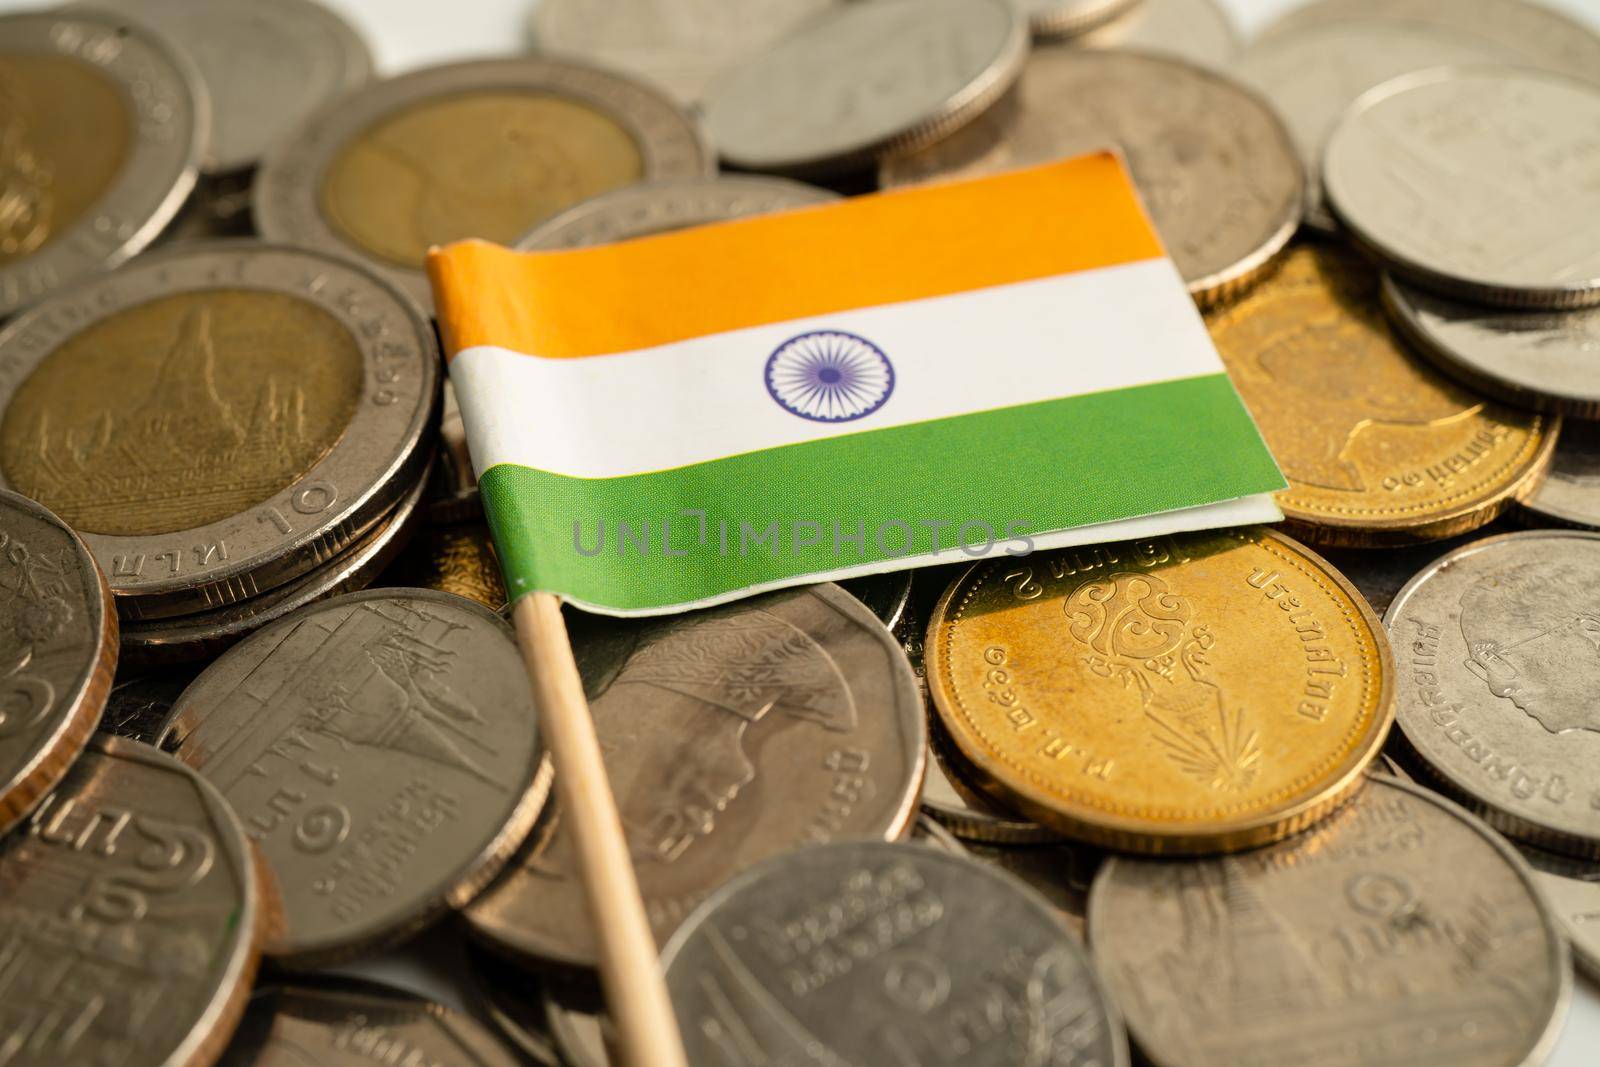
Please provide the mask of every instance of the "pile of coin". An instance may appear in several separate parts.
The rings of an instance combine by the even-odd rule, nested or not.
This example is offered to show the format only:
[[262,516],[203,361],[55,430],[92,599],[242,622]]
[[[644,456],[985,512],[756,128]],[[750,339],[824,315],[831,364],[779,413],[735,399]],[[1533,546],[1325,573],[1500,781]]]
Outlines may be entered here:
[[[574,649],[691,1063],[1211,1065],[1536,1064],[1552,1050],[1572,991],[1571,959],[1600,976],[1600,604],[1600,297],[1600,36],[1528,0],[1311,0],[1243,42],[1215,0],[539,0],[527,52],[379,77],[360,33],[312,0],[100,0],[0,19],[0,792],[0,1064],[474,1063],[601,1067],[613,1061],[592,923],[517,649],[460,410],[442,372],[423,260],[429,246],[474,236],[540,252],[603,243],[1099,150],[1120,151],[1241,395],[1285,475],[1284,524],[1094,546],[792,589],[667,619],[621,620],[568,613]],[[428,971],[432,1001],[351,976],[408,972]]]

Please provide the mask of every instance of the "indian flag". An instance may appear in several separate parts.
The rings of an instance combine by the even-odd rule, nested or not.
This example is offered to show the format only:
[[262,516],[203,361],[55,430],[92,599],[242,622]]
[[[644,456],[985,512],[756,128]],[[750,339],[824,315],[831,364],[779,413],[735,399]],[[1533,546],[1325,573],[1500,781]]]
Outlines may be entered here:
[[783,586],[992,555],[1280,519],[1270,494],[1285,484],[1228,377],[1118,158],[1102,154],[979,179],[906,189],[591,248],[523,254],[474,240],[435,251],[428,261],[450,368],[487,514],[513,596],[542,589],[604,614],[644,615],[704,606]]

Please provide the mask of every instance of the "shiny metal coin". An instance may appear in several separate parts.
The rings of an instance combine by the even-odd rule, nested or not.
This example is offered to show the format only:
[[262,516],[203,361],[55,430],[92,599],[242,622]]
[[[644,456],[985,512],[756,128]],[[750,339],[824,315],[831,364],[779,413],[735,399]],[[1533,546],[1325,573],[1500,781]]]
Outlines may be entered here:
[[429,455],[439,359],[432,327],[407,297],[361,266],[312,252],[241,241],[179,247],[151,255],[20,316],[0,332],[0,484],[42,501],[78,531],[108,579],[124,619],[156,618],[232,605],[305,573],[351,545],[412,487]]
[[1248,285],[1284,250],[1302,215],[1304,174],[1286,130],[1267,104],[1246,89],[1210,70],[1166,56],[1046,45],[1033,49],[1014,95],[966,129],[924,151],[885,163],[879,170],[884,186],[900,186],[934,179],[970,177],[1116,146],[1121,150],[1167,251],[1193,294],[1215,299]]
[[840,587],[862,602],[890,632],[895,632],[903,620],[910,594],[912,581],[911,571],[899,571],[842,581]]
[[476,236],[508,245],[542,221],[591,196],[643,180],[704,176],[714,172],[715,161],[695,121],[653,88],[599,68],[547,57],[474,61],[425,69],[376,83],[315,113],[264,159],[255,190],[256,223],[265,237],[357,259],[404,289],[425,309],[433,304],[423,265],[429,247]]
[[1027,19],[1030,30],[1035,36],[1072,36],[1084,33],[1097,27],[1138,5],[1142,0],[1010,0],[1019,12]]
[[1568,949],[1526,866],[1509,845],[1467,812],[1415,785],[1373,776],[1355,801],[1321,827],[1259,851],[1184,864],[1109,858],[1092,886],[1088,928],[1102,975],[1125,1012],[1134,1044],[1153,1067],[1205,1067],[1297,1063],[1399,1067],[1428,1061],[1458,1067],[1522,1067],[1542,1062],[1558,1035],[1572,987]]
[[152,748],[116,738],[96,737],[59,786],[19,829],[0,840],[0,939],[6,963],[0,982],[6,1067],[62,1067],[69,1064],[115,1064],[130,1067],[187,1067],[213,1063],[238,1022],[257,969],[262,941],[277,918],[239,820],[215,789],[183,765]]
[[53,514],[27,498],[0,489],[0,835],[17,823],[63,778],[93,732],[106,703],[118,657],[117,621],[107,586],[82,540]]
[[1600,530],[1600,425],[1568,419],[1563,425],[1549,474],[1533,493],[1520,502],[1517,517],[1534,526],[1554,525]]
[[697,910],[662,953],[668,984],[691,1062],[851,1063],[868,1064],[957,1062],[973,1067],[1027,1063],[1119,1067],[1129,1062],[1122,1024],[1086,954],[1050,905],[1015,879],[970,858],[912,844],[850,843],[800,849],[770,860],[729,882]]
[[100,732],[159,747],[160,737],[173,705],[197,672],[192,668],[176,667],[118,682],[112,688],[99,726]]
[[1323,161],[1323,180],[1330,207],[1357,240],[1382,257],[1397,273],[1433,291],[1476,302],[1517,308],[1565,308],[1600,304],[1600,244],[1585,221],[1600,217],[1600,184],[1593,181],[1600,148],[1600,85],[1519,68],[1464,67],[1401,76],[1361,96],[1330,134]]
[[1518,850],[1533,869],[1535,879],[1565,933],[1575,961],[1591,980],[1600,980],[1600,863],[1576,859],[1523,845]]
[[1069,40],[1075,46],[1100,49],[1122,49],[1170,55],[1204,66],[1227,72],[1241,47],[1239,33],[1227,11],[1215,0],[1140,0],[1124,14]]
[[84,6],[111,11],[152,28],[193,58],[212,104],[209,145],[201,166],[211,175],[253,168],[267,149],[286,136],[317,107],[363,85],[372,76],[373,60],[365,42],[351,25],[327,7],[309,0],[203,0],[85,0]]
[[805,22],[770,47],[750,54],[708,86],[703,111],[708,129],[724,161],[742,169],[797,174],[838,174],[931,144],[975,119],[1005,92],[1020,74],[1028,45],[1026,22],[1008,0],[867,0],[836,5]]
[[[659,944],[704,897],[740,869],[797,845],[840,839],[892,839],[905,834],[914,815],[926,744],[921,703],[899,647],[877,619],[838,586],[825,584],[775,593],[727,607],[656,620],[622,620],[572,613],[569,628],[643,896]],[[530,959],[593,967],[598,950],[571,837],[562,831],[558,804],[547,836],[536,833],[511,867],[464,912],[471,931],[499,948]]]
[[477,894],[527,835],[548,790],[535,713],[522,660],[505,624],[486,608],[461,598],[424,590],[370,590],[320,602],[259,631],[224,654],[182,694],[164,738],[178,756],[216,784],[244,821],[279,882],[284,898],[287,930],[266,949],[286,965],[311,966],[397,942]]
[[1504,833],[1543,848],[1600,859],[1600,785],[1592,771],[1600,754],[1600,712],[1594,698],[1600,677],[1600,533],[1549,530],[1514,533],[1479,541],[1451,552],[1417,575],[1399,595],[1384,617],[1397,651],[1397,723],[1401,737],[1430,776]]
[[111,15],[73,10],[0,16],[0,264],[0,319],[68,284],[116,266],[148,246],[176,214],[195,183],[210,121],[206,98],[192,63],[154,36]]

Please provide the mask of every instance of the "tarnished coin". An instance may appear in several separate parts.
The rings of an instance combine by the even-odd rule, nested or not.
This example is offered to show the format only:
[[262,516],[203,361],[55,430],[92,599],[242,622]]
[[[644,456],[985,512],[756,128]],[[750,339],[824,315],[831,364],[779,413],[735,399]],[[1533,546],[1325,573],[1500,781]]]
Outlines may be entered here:
[[0,16],[0,319],[67,284],[120,264],[150,244],[178,211],[194,185],[209,124],[207,102],[192,63],[147,32],[129,27],[113,15],[76,10]]
[[1122,1024],[1092,965],[1053,907],[1019,882],[972,859],[913,844],[842,843],[787,852],[732,880],[698,909],[662,953],[669,989],[692,1062],[873,1064],[955,1062],[978,1067],[1032,1063],[1079,1067],[1126,1067],[1128,1055]]
[[1113,48],[1167,54],[1215,69],[1228,70],[1241,45],[1238,32],[1230,16],[1216,0],[1140,0],[1130,9],[1110,22],[1070,39],[1073,45],[1091,48]]
[[261,885],[240,821],[212,786],[178,762],[146,745],[97,736],[58,787],[20,828],[0,840],[0,946],[6,965],[0,973],[0,1014],[6,1067],[61,1067],[68,1064],[115,1064],[121,1067],[203,1067],[214,1062],[240,1019],[259,960],[260,946],[277,916]]
[[1520,1067],[1541,1063],[1557,1037],[1571,991],[1569,952],[1524,863],[1500,837],[1454,805],[1412,784],[1374,776],[1351,805],[1319,828],[1264,850],[1188,863],[1108,859],[1092,887],[1088,930],[1106,983],[1125,1012],[1133,1043],[1154,1067],[1248,1067],[1294,1063],[1317,1067],[1401,1067],[1427,1062],[1462,1067]]
[[246,599],[304,573],[349,546],[411,489],[428,456],[439,362],[433,328],[405,296],[360,266],[317,253],[240,241],[176,247],[143,258],[108,277],[58,296],[0,330],[0,484],[41,501],[81,534],[109,581],[123,618],[142,619],[211,609]]
[[1027,25],[1009,0],[869,0],[832,5],[765,49],[750,54],[708,86],[703,112],[711,136],[724,161],[743,169],[784,173],[835,174],[865,167],[877,159],[927,146],[973,120],[1005,93],[1020,72],[1028,47]]
[[1290,485],[1277,499],[1296,534],[1324,544],[1392,544],[1444,538],[1482,526],[1535,487],[1551,461],[1559,420],[1490,403],[1450,382],[1402,345],[1386,319],[1379,302],[1377,275],[1365,261],[1330,246],[1306,244],[1294,250],[1277,272],[1240,300],[1207,316],[1210,333],[1234,382]]
[[947,177],[969,177],[1115,146],[1121,150],[1164,245],[1193,294],[1217,298],[1250,282],[1284,249],[1301,216],[1304,181],[1302,169],[1286,130],[1271,109],[1250,91],[1209,70],[1169,56],[1046,45],[1033,49],[1015,94],[964,131],[914,155],[886,162],[879,172],[884,185],[894,186]]
[[1421,72],[1395,79],[1361,96],[1330,134],[1324,155],[1323,180],[1330,207],[1351,234],[1407,278],[1445,295],[1507,307],[1565,308],[1600,304],[1600,246],[1590,226],[1573,222],[1600,217],[1600,184],[1593,180],[1600,151],[1600,85],[1521,68],[1468,67]]
[[174,703],[194,677],[194,668],[176,667],[118,682],[111,690],[99,728],[101,732],[158,747],[161,735]]
[[177,45],[194,60],[211,101],[211,122],[203,169],[211,174],[251,169],[268,148],[293,131],[300,121],[324,103],[363,85],[371,77],[373,63],[369,50],[355,29],[331,10],[311,0],[203,0],[84,0],[84,5],[114,12],[149,26]]
[[27,498],[0,489],[0,835],[14,825],[63,778],[96,727],[106,703],[118,657],[118,627],[108,588],[83,542],[53,514]]
[[716,164],[695,122],[655,89],[598,68],[546,57],[474,61],[425,69],[371,85],[316,112],[264,159],[256,186],[256,222],[264,237],[356,258],[408,291],[425,308],[433,304],[423,265],[428,247],[475,236],[508,245],[535,225],[590,196],[641,180],[708,175]]
[[1027,19],[1031,32],[1038,36],[1069,36],[1081,34],[1102,24],[1137,5],[1141,0],[1011,0],[1012,5]]
[[1582,419],[1600,418],[1600,308],[1549,311],[1496,308],[1440,296],[1386,274],[1383,281],[1383,300],[1391,316],[1418,351],[1430,358],[1441,370],[1473,388],[1519,407],[1559,413]]
[[1318,550],[1360,592],[1374,612],[1381,617],[1402,589],[1412,578],[1445,553],[1486,536],[1506,532],[1513,528],[1504,520],[1450,539],[1411,545],[1392,546],[1379,550],[1370,548],[1330,547]]
[[[848,838],[892,839],[908,831],[923,770],[925,737],[920,700],[899,647],[875,617],[837,586],[826,584],[776,593],[722,608],[659,620],[621,620],[573,614],[568,624],[649,917],[660,944],[702,899],[737,870],[796,845]],[[473,932],[503,949],[534,959],[592,967],[598,951],[571,837],[562,830],[558,806],[552,834],[534,837],[519,858],[464,914]]]
[[1384,618],[1399,649],[1397,719],[1401,737],[1437,780],[1505,834],[1560,852],[1600,859],[1600,785],[1592,771],[1600,757],[1600,717],[1594,695],[1600,676],[1600,533],[1549,530],[1520,532],[1477,541],[1445,556],[1414,578],[1397,598]]
[[1555,455],[1547,476],[1532,493],[1519,501],[1519,516],[1533,525],[1557,525],[1600,530],[1600,424],[1568,419],[1563,425]]
[[1353,793],[1382,742],[1392,717],[1392,657],[1383,630],[1358,594],[1322,560],[1273,530],[1250,528],[1095,546],[977,564],[944,595],[930,626],[928,680],[941,720],[985,788],[1026,814],[1084,842],[1130,851],[1176,854],[1230,851],[1278,840],[1325,817]]
[[[1233,73],[1260,90],[1285,117],[1310,175],[1307,221],[1324,230],[1335,229],[1334,220],[1323,205],[1320,173],[1323,149],[1328,136],[1345,110],[1366,91],[1403,74],[1449,64],[1499,62],[1539,68],[1600,80],[1600,40],[1589,28],[1541,3],[1518,0],[1315,0],[1295,6],[1255,37],[1235,63]],[[1495,224],[1493,219],[1475,219],[1468,229]]]
[[1594,980],[1600,980],[1600,863],[1560,855],[1522,844],[1518,850],[1534,871],[1534,878],[1559,922],[1578,965]]
[[268,985],[256,990],[231,1044],[219,1061],[220,1067],[356,1067],[373,1063],[412,1067],[522,1067],[524,1062],[473,1019],[425,999],[370,983],[327,980],[288,985]]
[[276,874],[284,895],[286,930],[267,950],[287,965],[312,965],[398,941],[450,908],[462,906],[498,870],[528,832],[548,790],[534,708],[522,660],[504,622],[480,605],[447,594],[421,590],[368,590],[321,602],[266,627],[231,649],[198,677],[178,701],[164,742],[223,791]]

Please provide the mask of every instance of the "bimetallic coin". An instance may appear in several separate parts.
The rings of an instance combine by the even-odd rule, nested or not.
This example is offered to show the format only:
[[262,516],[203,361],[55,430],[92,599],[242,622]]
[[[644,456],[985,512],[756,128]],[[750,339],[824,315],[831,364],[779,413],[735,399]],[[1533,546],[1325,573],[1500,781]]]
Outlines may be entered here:
[[1323,179],[1329,205],[1350,233],[1407,278],[1444,295],[1506,307],[1563,308],[1600,304],[1600,247],[1590,227],[1573,221],[1600,218],[1600,187],[1593,179],[1600,152],[1600,86],[1559,75],[1514,68],[1466,67],[1423,72],[1394,79],[1360,97],[1330,135],[1324,155]]
[[150,747],[116,738],[97,737],[59,786],[19,829],[0,839],[0,938],[7,964],[0,976],[0,1008],[6,1067],[61,1067],[66,1064],[117,1064],[126,1067],[201,1067],[214,1062],[238,1022],[256,972],[261,944],[276,919],[238,819],[213,787],[180,763]]
[[942,722],[984,787],[1038,821],[1084,842],[1128,851],[1188,854],[1242,849],[1274,841],[1325,818],[1358,788],[1392,721],[1392,657],[1382,627],[1355,591],[1323,561],[1275,531],[1251,528],[1111,544],[977,564],[945,594],[930,623],[929,685]]
[[[650,921],[660,944],[704,897],[732,874],[766,857],[801,844],[853,838],[893,839],[908,831],[922,777],[925,738],[920,700],[898,644],[864,606],[832,584],[776,593],[723,608],[658,620],[628,621],[571,613],[569,628]],[[592,967],[598,950],[572,840],[562,829],[557,805],[549,835],[535,834],[514,865],[464,912],[472,932],[506,952],[541,961]]]
[[884,186],[898,186],[937,178],[970,177],[1116,146],[1121,150],[1161,239],[1193,294],[1217,299],[1250,283],[1284,249],[1302,214],[1304,174],[1286,130],[1268,106],[1248,90],[1207,69],[1168,56],[1045,45],[1032,50],[1015,94],[967,129],[919,153],[886,162],[879,172]]
[[61,780],[93,732],[105,706],[118,658],[118,624],[106,584],[83,542],[54,515],[31,500],[0,489],[0,835],[17,823]]
[[315,108],[362,85],[372,76],[372,56],[355,29],[329,9],[310,0],[204,0],[93,0],[84,5],[118,13],[153,28],[194,59],[212,104],[209,144],[202,166],[209,173],[224,173],[252,168],[268,148],[290,133]]
[[283,889],[287,930],[267,948],[286,965],[307,967],[399,941],[452,907],[462,906],[494,875],[528,832],[548,790],[532,699],[520,656],[504,622],[480,605],[446,594],[421,590],[370,590],[320,602],[265,628],[231,649],[198,677],[177,702],[166,738],[177,755],[215,783],[243,820]]
[[1547,902],[1561,925],[1576,962],[1592,980],[1600,980],[1600,863],[1571,858],[1521,844],[1518,850],[1533,870],[1535,881],[1543,891]]
[[1499,836],[1451,803],[1409,783],[1373,776],[1353,803],[1317,829],[1260,851],[1179,864],[1110,857],[1094,883],[1089,905],[1089,933],[1105,982],[1126,1012],[1130,1036],[1152,1067],[1261,1067],[1291,1063],[1314,1067],[1402,1067],[1428,1062],[1461,1067],[1522,1067],[1541,1063],[1557,1038],[1572,988],[1568,949],[1525,864]]
[[474,61],[425,69],[374,84],[315,113],[264,160],[256,187],[256,223],[265,237],[356,258],[406,290],[425,308],[433,304],[423,265],[429,247],[476,236],[508,245],[534,226],[588,197],[642,180],[709,175],[716,164],[695,122],[656,90],[601,69],[546,57]]
[[1555,525],[1600,530],[1600,425],[1569,419],[1563,425],[1553,461],[1547,476],[1533,492],[1519,501],[1518,517],[1529,525],[1542,526]]
[[1238,32],[1231,18],[1217,0],[1138,0],[1130,10],[1104,25],[1072,38],[1069,43],[1079,47],[1124,49],[1170,55],[1210,68],[1228,71],[1241,45]]
[[438,353],[432,327],[405,296],[360,266],[317,253],[241,241],[174,247],[24,313],[0,332],[0,484],[42,501],[79,532],[111,584],[123,618],[144,619],[218,608],[256,595],[322,564],[353,543],[411,488],[427,460],[437,386]]
[[83,10],[0,16],[0,319],[70,283],[119,264],[149,245],[176,214],[193,186],[209,123],[206,97],[190,62],[150,34],[127,26],[114,16]]
[[1553,454],[1559,420],[1490,403],[1441,376],[1399,342],[1380,307],[1376,272],[1365,261],[1330,246],[1306,244],[1292,251],[1279,270],[1241,300],[1206,316],[1211,335],[1234,382],[1290,485],[1277,499],[1295,534],[1322,544],[1373,545],[1435,540],[1479,528],[1536,487]]
[[972,859],[913,844],[842,843],[787,852],[732,880],[698,909],[662,953],[667,982],[691,1062],[875,1064],[953,1062],[978,1067],[1032,1063],[1079,1067],[1125,1067],[1129,1059],[1121,1021],[1085,953],[1052,907],[1019,881]]
[[194,677],[195,670],[176,667],[118,682],[111,690],[99,727],[102,732],[157,747],[174,703]]
[[1030,29],[1035,36],[1073,36],[1093,29],[1138,5],[1142,0],[1009,0],[1027,21]]
[[1447,374],[1474,388],[1516,406],[1588,419],[1600,418],[1600,377],[1594,369],[1600,364],[1600,308],[1548,311],[1495,308],[1442,297],[1386,274],[1383,281],[1383,301],[1392,318],[1416,348]]
[[833,5],[718,77],[707,89],[703,110],[709,133],[725,161],[742,169],[795,174],[837,174],[867,167],[874,161],[929,145],[972,121],[1005,93],[1019,75],[1029,46],[1026,22],[1008,0],[873,0]]
[[1397,717],[1400,735],[1430,775],[1502,832],[1546,849],[1600,859],[1600,785],[1592,771],[1600,757],[1600,713],[1593,694],[1600,683],[1600,533],[1555,530],[1519,532],[1479,541],[1447,554],[1410,582],[1385,615],[1399,655]]

